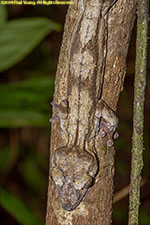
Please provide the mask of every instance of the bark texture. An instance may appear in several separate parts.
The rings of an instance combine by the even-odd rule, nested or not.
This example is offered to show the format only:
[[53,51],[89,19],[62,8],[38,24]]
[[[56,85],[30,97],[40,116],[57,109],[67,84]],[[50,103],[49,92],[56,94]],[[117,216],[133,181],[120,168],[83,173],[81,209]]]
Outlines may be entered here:
[[[83,201],[75,210],[69,212],[63,209],[57,198],[57,194],[55,185],[49,176],[48,200],[47,205],[46,225],[93,225],[111,225],[112,207],[113,187],[114,165],[114,148],[110,148],[110,152],[105,148],[107,139],[103,138],[103,143],[99,143],[98,149],[103,149],[97,153],[100,163],[100,171],[96,178],[95,184],[93,185]],[[119,97],[119,95],[123,88],[123,84],[126,71],[126,59],[131,33],[135,19],[136,1],[134,0],[129,1],[123,0],[118,0],[118,1],[109,13],[108,24],[108,31],[107,54],[104,80],[102,98],[108,105],[111,108],[115,111]],[[75,1],[74,5],[70,6],[67,14],[62,44],[56,76],[55,87],[55,92],[54,99],[56,100],[62,97],[66,92],[63,87],[63,82],[59,82],[62,75],[65,80],[65,68],[67,61],[67,46],[69,46],[71,29],[76,18],[79,1]],[[52,126],[51,147],[51,155],[54,148],[55,150],[60,140],[59,133],[59,127],[57,123]]]

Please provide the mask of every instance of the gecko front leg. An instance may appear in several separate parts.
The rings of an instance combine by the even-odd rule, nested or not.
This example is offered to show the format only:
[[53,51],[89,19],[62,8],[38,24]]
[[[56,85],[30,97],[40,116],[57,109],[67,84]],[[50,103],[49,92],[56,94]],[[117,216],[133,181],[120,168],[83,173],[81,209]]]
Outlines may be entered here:
[[62,144],[61,145],[63,146],[67,145],[68,141],[68,134],[67,130],[68,122],[67,118],[69,113],[70,107],[69,109],[69,104],[67,100],[68,99],[66,99],[62,100],[59,104],[52,102],[51,104],[53,107],[53,115],[51,119],[50,120],[51,123],[56,123],[54,122],[58,121],[60,125],[60,131],[59,129],[60,136],[62,140]]
[[115,140],[118,136],[118,132],[117,134],[116,129],[118,126],[118,121],[119,121],[117,117],[113,111],[113,110],[109,108],[107,104],[102,100],[99,100],[97,104],[95,115],[95,129],[94,127],[95,132],[94,137],[98,135],[98,133],[99,133],[101,137],[105,137],[107,134],[108,138],[107,145],[109,147],[113,146],[113,138],[115,138]]

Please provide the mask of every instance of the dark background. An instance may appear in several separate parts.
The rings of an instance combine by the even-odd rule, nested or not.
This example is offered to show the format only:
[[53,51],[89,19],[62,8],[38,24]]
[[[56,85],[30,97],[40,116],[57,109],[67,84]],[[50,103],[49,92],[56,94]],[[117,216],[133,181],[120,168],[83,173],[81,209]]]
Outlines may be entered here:
[[[39,225],[45,224],[47,189],[48,184],[49,156],[50,125],[51,111],[50,103],[53,97],[54,84],[54,80],[59,52],[61,44],[63,28],[67,7],[62,5],[44,6],[5,6],[0,5],[0,224],[5,225]],[[124,88],[120,96],[117,113],[120,121],[118,130],[121,136],[115,141],[116,154],[115,157],[115,194],[124,188],[129,184],[130,174],[132,131],[133,98],[134,76],[135,50],[136,26],[134,28],[127,59],[127,74],[125,79]],[[140,224],[145,225],[150,224],[150,193],[149,189],[150,183],[149,179],[150,169],[149,163],[150,161],[149,140],[150,126],[149,120],[150,110],[150,90],[149,65],[148,66],[145,109],[144,144],[144,168],[142,173],[144,184],[141,189]],[[128,209],[128,195],[125,197],[121,194],[118,201],[114,203],[113,220],[113,225],[123,225],[127,224]],[[148,56],[148,65],[150,62]]]

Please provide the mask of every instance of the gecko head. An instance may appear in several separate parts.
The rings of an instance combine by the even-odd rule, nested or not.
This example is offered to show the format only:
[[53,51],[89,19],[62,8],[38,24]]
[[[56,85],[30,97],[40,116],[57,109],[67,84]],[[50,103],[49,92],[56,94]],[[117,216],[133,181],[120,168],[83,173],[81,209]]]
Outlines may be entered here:
[[85,151],[82,151],[82,152],[77,149],[72,149],[60,148],[56,150],[53,163],[52,174],[52,178],[56,185],[58,194],[58,198],[61,204],[64,209],[70,211],[75,209],[81,202],[85,196],[89,189],[94,183],[94,179],[96,175],[98,168],[96,159],[92,155]]

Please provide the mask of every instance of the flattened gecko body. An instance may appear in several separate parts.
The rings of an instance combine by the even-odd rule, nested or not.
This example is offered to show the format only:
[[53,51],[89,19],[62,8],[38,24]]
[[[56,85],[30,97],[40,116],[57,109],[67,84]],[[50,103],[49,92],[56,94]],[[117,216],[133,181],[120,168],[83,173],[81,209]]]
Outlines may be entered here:
[[65,99],[57,98],[55,103],[53,103],[53,116],[51,120],[52,122],[59,121],[61,143],[58,143],[57,148],[53,150],[52,161],[51,176],[56,185],[59,200],[63,208],[68,211],[73,210],[80,204],[90,187],[94,184],[94,180],[100,167],[95,147],[94,138],[99,135],[101,137],[107,136],[108,140],[107,147],[111,147],[113,143],[112,137],[116,129],[118,123],[118,119],[113,112],[101,99],[102,87],[104,78],[105,62],[107,51],[107,20],[106,15],[112,5],[112,0],[107,1],[97,0],[89,0],[87,1],[79,0],[79,13],[72,30],[70,37],[70,46],[67,51],[68,55],[68,61],[64,68],[65,68],[66,79],[64,83],[64,75],[60,79],[61,85],[63,82],[66,92]]

